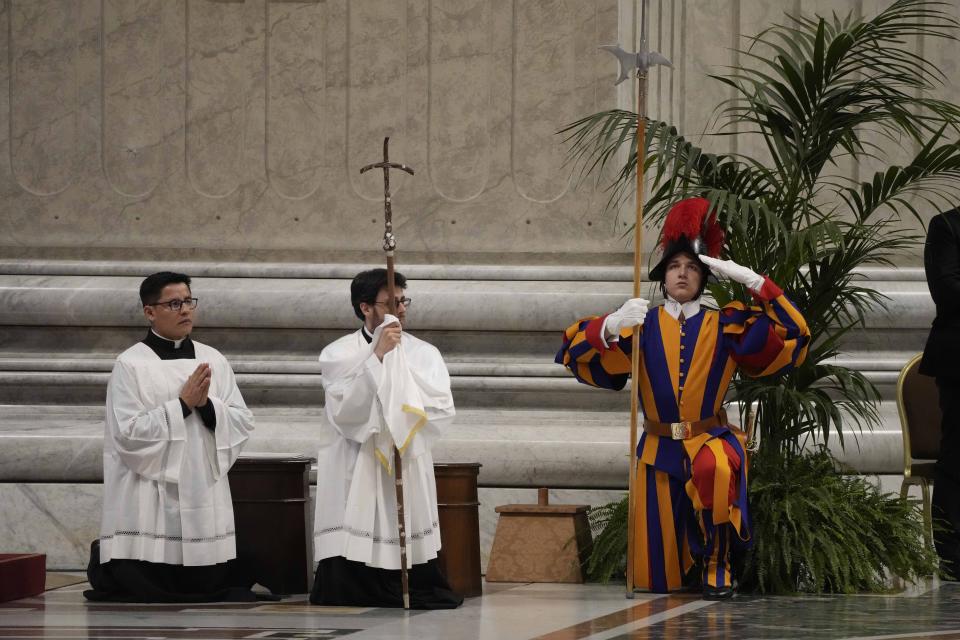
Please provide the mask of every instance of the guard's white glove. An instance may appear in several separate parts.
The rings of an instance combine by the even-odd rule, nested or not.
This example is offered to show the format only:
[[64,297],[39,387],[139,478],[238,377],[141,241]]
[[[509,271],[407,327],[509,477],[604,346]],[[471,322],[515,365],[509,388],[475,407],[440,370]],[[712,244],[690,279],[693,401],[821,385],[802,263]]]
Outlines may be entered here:
[[649,303],[646,299],[640,298],[634,298],[628,300],[616,311],[608,315],[605,320],[603,333],[604,338],[608,340],[620,334],[622,329],[643,324],[646,315],[648,311]]
[[702,254],[697,257],[710,268],[711,272],[719,278],[732,280],[744,285],[749,289],[759,291],[763,285],[765,278],[748,268],[740,265],[730,260],[723,260],[717,259]]

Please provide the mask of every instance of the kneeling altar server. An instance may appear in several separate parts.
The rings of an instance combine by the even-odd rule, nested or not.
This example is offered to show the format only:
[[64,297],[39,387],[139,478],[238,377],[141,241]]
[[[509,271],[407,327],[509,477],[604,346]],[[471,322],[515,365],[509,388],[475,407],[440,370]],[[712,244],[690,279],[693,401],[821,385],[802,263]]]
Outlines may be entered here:
[[388,299],[387,270],[375,269],[358,274],[351,283],[351,299],[355,315],[364,322],[360,329],[329,344],[320,355],[325,401],[325,417],[319,449],[314,538],[317,569],[311,600],[313,604],[394,607],[402,606],[399,536],[393,448],[400,448],[404,493],[404,513],[411,607],[416,608],[455,608],[463,599],[451,591],[435,560],[441,545],[432,447],[455,415],[448,372],[438,349],[402,329],[410,299],[402,296],[407,279],[395,272],[398,318],[387,313]]
[[189,276],[163,271],[147,277],[139,288],[143,311],[151,326],[145,338],[118,356],[107,389],[104,441],[104,499],[100,537],[92,546],[88,575],[92,589],[83,593],[88,599],[141,602],[193,602],[255,599],[248,582],[232,561],[236,556],[233,508],[227,474],[253,429],[253,419],[242,398],[229,363],[218,350],[190,339],[197,299],[192,296]]

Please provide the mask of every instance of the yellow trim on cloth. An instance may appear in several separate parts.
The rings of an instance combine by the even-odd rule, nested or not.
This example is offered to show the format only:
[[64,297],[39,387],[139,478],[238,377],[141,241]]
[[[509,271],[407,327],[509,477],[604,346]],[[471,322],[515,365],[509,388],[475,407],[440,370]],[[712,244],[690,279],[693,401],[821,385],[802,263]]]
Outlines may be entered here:
[[[422,428],[428,420],[428,416],[424,410],[404,403],[401,407],[402,412],[413,414],[419,416],[417,423],[412,427],[403,444],[399,449],[401,456],[411,443],[412,439]],[[375,454],[379,462],[389,474],[393,474],[393,468],[389,456],[383,452],[379,448],[375,448]]]
[[390,462],[388,457],[382,452],[378,449],[375,449],[375,455],[382,466],[383,466],[389,475],[393,473],[392,466]]
[[421,417],[413,427],[405,440],[403,445],[399,447],[401,454],[405,452],[413,437],[424,425],[427,421],[427,414],[423,409],[411,406],[412,405],[403,404],[400,409],[406,413],[410,413]]

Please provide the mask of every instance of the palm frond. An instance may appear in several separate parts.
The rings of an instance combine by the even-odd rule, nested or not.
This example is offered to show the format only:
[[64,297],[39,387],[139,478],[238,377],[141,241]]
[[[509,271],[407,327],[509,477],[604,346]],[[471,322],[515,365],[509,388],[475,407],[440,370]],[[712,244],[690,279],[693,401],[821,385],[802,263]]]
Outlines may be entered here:
[[905,210],[919,220],[921,216],[911,198],[915,197],[937,209],[950,208],[960,201],[960,146],[957,142],[941,143],[939,135],[930,139],[907,167],[891,166],[885,170],[876,172],[872,180],[838,191],[837,195],[845,201],[848,207],[858,220],[864,221],[885,207],[895,212]]

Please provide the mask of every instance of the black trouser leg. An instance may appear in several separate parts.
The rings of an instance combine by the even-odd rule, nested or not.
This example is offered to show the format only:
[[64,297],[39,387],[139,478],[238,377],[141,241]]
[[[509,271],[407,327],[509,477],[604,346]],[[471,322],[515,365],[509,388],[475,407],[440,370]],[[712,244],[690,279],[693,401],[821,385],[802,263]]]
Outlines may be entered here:
[[935,472],[932,502],[932,510],[935,523],[934,539],[937,552],[941,559],[941,567],[944,573],[955,579],[960,578],[960,381],[946,381],[938,379],[939,395],[939,402],[943,416],[940,453]]

